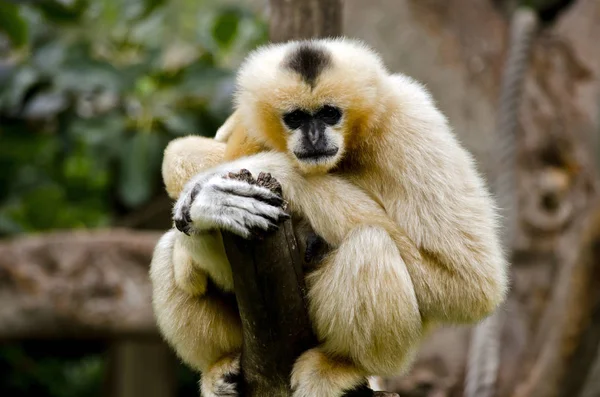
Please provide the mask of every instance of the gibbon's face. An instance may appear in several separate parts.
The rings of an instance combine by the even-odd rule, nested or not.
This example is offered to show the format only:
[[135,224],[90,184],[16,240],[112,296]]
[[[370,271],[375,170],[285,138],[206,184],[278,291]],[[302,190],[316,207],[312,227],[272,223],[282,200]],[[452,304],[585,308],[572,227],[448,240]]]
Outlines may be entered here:
[[384,72],[378,57],[359,43],[342,40],[313,40],[268,46],[251,55],[238,76],[237,108],[251,135],[272,149],[288,152],[303,171],[310,173],[326,172],[334,168],[349,149],[368,136],[373,114],[377,114],[380,81]]
[[287,134],[287,147],[289,151],[304,168],[321,167],[328,169],[334,166],[338,161],[343,150],[344,136],[342,129],[343,110],[335,105],[325,104],[314,109],[305,109],[298,107],[281,115],[281,119]]

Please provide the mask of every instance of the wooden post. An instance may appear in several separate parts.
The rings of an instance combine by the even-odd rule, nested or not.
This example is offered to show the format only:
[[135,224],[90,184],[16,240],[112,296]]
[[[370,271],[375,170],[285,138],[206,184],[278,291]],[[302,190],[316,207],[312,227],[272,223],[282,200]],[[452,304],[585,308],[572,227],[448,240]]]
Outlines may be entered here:
[[110,346],[108,358],[107,391],[106,395],[110,397],[165,397],[176,396],[176,378],[175,374],[176,360],[170,348],[159,337],[151,338],[122,339],[113,341]]

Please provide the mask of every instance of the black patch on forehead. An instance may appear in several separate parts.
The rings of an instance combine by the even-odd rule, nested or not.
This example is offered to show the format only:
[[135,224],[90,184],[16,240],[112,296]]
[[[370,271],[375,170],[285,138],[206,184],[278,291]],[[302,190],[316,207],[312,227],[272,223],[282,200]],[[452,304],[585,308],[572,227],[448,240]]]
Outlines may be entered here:
[[322,72],[325,69],[331,65],[331,59],[330,55],[325,48],[309,42],[299,44],[294,48],[290,52],[286,58],[285,66],[291,70],[299,74],[308,85],[314,86],[316,80]]

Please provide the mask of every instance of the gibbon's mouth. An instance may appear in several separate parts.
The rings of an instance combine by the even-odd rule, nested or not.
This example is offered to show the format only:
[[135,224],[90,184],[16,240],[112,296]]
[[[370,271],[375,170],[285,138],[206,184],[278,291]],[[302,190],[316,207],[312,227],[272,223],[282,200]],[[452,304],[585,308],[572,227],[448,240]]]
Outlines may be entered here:
[[333,157],[338,153],[339,148],[334,148],[323,151],[317,151],[305,152],[294,152],[294,155],[300,160],[322,160]]

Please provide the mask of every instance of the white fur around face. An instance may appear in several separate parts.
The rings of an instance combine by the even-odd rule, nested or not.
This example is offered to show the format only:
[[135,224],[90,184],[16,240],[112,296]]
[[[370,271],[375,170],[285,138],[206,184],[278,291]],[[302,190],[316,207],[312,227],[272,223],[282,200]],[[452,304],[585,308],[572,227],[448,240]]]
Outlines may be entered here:
[[[305,174],[324,173],[336,166],[339,162],[344,152],[344,139],[339,127],[335,127],[327,126],[324,131],[325,138],[327,143],[325,150],[332,149],[337,149],[337,153],[333,156],[317,159],[300,159],[293,157],[300,170]],[[303,132],[299,129],[290,131],[287,140],[288,153],[304,152],[306,149],[304,146]]]

